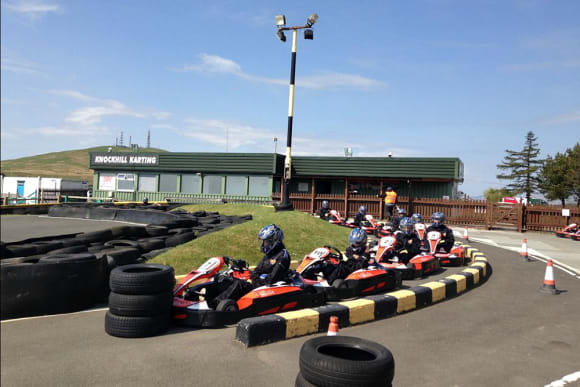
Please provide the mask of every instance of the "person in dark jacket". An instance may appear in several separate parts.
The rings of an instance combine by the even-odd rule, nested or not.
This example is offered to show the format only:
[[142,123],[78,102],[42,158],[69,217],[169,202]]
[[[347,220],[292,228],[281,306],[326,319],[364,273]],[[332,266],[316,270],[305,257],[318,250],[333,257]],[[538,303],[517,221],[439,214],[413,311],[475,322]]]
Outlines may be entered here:
[[323,200],[322,205],[318,212],[320,219],[325,220],[330,220],[331,218],[330,213],[330,209],[328,200]]
[[454,239],[453,231],[448,227],[444,224],[446,219],[446,218],[443,212],[434,212],[432,215],[432,223],[426,230],[424,237],[424,245],[428,247],[428,243],[426,239],[429,232],[433,231],[437,231],[441,233],[441,240],[439,243],[440,247],[448,253],[453,248],[455,240]]
[[392,227],[394,231],[399,230],[399,226],[401,219],[402,219],[407,216],[407,211],[403,208],[398,208],[397,211],[397,215],[393,216],[391,220]]
[[361,227],[363,222],[365,221],[365,217],[367,212],[367,210],[366,206],[362,205],[364,206],[360,206],[358,211],[353,220],[353,225],[358,226],[356,227]]
[[414,257],[419,254],[420,254],[421,242],[418,236],[414,231],[414,225],[410,217],[404,217],[400,222],[400,228],[401,232],[396,234],[397,243],[395,247],[395,256],[397,256],[400,261],[406,264]]
[[262,228],[258,234],[258,238],[261,242],[261,250],[265,255],[252,272],[250,276],[251,281],[247,281],[223,276],[218,274],[219,278],[218,280],[223,283],[220,287],[226,289],[212,300],[207,303],[214,307],[218,305],[221,300],[230,299],[236,300],[255,288],[266,285],[271,285],[277,282],[287,280],[290,266],[290,256],[283,243],[284,236],[282,230],[273,223]]
[[374,259],[371,260],[367,246],[367,235],[365,231],[359,228],[354,228],[349,235],[349,246],[345,252],[346,260],[339,261],[338,265],[336,265],[330,273],[327,272],[325,276],[329,284],[332,284],[337,279],[343,279],[353,272],[362,268],[365,268],[374,263]]

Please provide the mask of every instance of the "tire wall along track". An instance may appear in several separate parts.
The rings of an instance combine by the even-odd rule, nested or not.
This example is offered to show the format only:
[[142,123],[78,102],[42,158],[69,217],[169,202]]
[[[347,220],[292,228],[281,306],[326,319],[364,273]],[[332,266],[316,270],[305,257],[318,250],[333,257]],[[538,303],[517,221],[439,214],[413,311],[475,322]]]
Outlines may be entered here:
[[411,288],[363,298],[341,302],[316,308],[311,308],[265,316],[248,318],[240,321],[237,326],[236,333],[236,339],[247,346],[256,346],[310,334],[328,331],[330,316],[338,316],[340,328],[348,326],[391,317],[425,307],[447,299],[455,297],[485,282],[492,273],[492,268],[484,254],[478,250],[466,244],[459,244],[466,248],[466,256],[471,259],[471,264],[462,271],[439,280],[430,282]]

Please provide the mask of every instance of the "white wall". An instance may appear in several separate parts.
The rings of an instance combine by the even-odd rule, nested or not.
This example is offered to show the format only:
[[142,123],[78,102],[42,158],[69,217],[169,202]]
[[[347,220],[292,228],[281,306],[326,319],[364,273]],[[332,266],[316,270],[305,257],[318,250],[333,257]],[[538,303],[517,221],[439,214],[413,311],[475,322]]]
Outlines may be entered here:
[[60,190],[61,178],[48,178],[28,177],[10,177],[6,176],[3,180],[2,189],[2,194],[17,194],[17,189],[18,181],[24,181],[24,197],[34,196],[35,193],[40,189],[48,190],[52,191],[56,190]]

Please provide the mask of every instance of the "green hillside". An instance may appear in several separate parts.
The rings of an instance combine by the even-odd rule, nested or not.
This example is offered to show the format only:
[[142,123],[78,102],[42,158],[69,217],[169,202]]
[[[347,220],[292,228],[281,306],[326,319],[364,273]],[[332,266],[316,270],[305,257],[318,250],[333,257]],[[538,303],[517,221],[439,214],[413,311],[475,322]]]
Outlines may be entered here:
[[[85,180],[92,182],[93,171],[89,169],[89,152],[106,152],[110,146],[103,146],[84,149],[50,153],[10,160],[2,160],[0,163],[1,172],[6,176],[29,176],[56,177]],[[140,148],[138,152],[165,152],[164,150],[153,148]],[[118,147],[113,147],[113,152],[131,152],[130,148]]]

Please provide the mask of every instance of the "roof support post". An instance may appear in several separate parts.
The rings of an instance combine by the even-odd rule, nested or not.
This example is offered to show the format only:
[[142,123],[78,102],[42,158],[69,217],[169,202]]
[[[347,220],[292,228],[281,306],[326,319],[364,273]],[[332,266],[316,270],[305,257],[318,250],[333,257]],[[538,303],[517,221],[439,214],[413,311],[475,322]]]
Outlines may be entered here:
[[315,201],[315,194],[316,196],[315,187],[315,179],[316,178],[312,177],[311,194],[311,199],[310,212],[313,213],[315,212],[315,205],[314,207]]
[[348,177],[345,177],[345,187],[344,196],[345,214],[345,219],[348,219]]
[[[383,220],[384,213],[383,198],[380,196],[379,197],[379,219]],[[380,195],[382,195],[383,193],[383,180],[381,180],[380,183]]]

